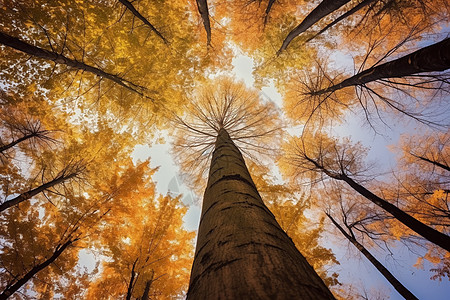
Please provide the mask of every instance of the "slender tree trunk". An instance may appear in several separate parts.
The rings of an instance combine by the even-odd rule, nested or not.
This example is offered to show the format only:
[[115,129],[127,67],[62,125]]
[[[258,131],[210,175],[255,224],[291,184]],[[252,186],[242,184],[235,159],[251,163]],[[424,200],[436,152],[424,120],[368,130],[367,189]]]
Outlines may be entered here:
[[396,206],[377,196],[365,188],[361,185],[357,183],[351,178],[343,174],[338,176],[349,185],[356,191],[360,194],[392,215],[399,221],[409,228],[423,237],[429,241],[437,245],[450,252],[450,237],[421,222],[403,211]]
[[205,30],[207,34],[207,45],[209,46],[211,43],[211,29],[209,16],[209,12],[208,7],[207,0],[196,0],[197,4],[198,10],[201,16],[204,26]]
[[291,240],[278,224],[273,215],[264,204],[253,182],[240,152],[234,144],[225,129],[219,130],[211,163],[207,187],[205,191],[196,249],[187,296],[189,300],[202,299],[335,299],[331,293],[320,278],[297,249]]
[[419,73],[426,72],[443,71],[450,68],[450,38],[447,38],[442,41],[418,50],[410,54],[378,66],[372,67],[346,79],[339,83],[330,87],[310,93],[312,95],[319,95],[327,93],[331,93],[343,88],[351,86],[363,85],[376,80],[387,78],[398,78]]
[[418,155],[412,154],[414,153],[408,153],[412,156],[424,161],[432,164],[445,170],[450,172],[450,167],[446,165],[436,161],[428,159],[428,158]]
[[404,298],[408,300],[418,300],[418,298],[413,295],[409,290],[388,271],[369,251],[352,236],[347,233],[328,213],[327,215],[333,223],[348,240],[368,259],[377,269],[391,284]]
[[269,0],[267,7],[265,11],[264,20],[264,27],[267,23],[269,14],[273,5],[276,1],[277,0]]
[[127,290],[126,300],[131,300],[133,290],[136,278],[136,275],[135,268],[138,261],[138,257],[134,262],[132,266],[131,275]]
[[38,194],[54,186],[64,182],[71,178],[72,178],[79,174],[76,172],[74,172],[67,175],[61,174],[63,175],[58,176],[52,180],[41,185],[40,186],[19,195],[9,200],[7,200],[1,204],[0,205],[0,212],[1,212],[9,208],[29,199]]
[[356,182],[351,178],[344,174],[336,174],[331,172],[314,160],[304,154],[303,156],[305,159],[313,164],[320,170],[330,177],[335,179],[344,181],[360,194],[392,215],[403,224],[429,241],[437,245],[450,252],[450,237],[419,221],[394,205],[372,193],[372,192]]
[[140,13],[133,5],[132,3],[126,0],[119,0],[125,7],[131,11],[131,13],[139,19],[146,25],[155,33],[162,39],[165,44],[168,44],[168,42],[160,32],[143,16]]
[[364,0],[350,10],[345,13],[326,26],[312,37],[306,40],[306,42],[308,42],[315,38],[344,19],[350,16],[366,6],[374,2],[380,0]]
[[36,57],[52,61],[58,64],[66,65],[75,69],[85,71],[112,81],[125,88],[144,97],[150,98],[144,95],[145,88],[119,77],[119,76],[104,72],[104,71],[96,67],[91,66],[76,60],[68,58],[65,56],[56,52],[50,51],[27,43],[19,39],[2,32],[0,32],[0,43],[30,55]]
[[12,285],[7,287],[0,295],[0,300],[3,300],[8,298],[14,293],[18,290],[24,285],[34,276],[40,271],[46,268],[52,263],[63,253],[66,248],[75,241],[71,240],[65,243],[59,247],[57,247],[52,256],[40,264],[34,267],[27,273],[22,277],[16,281],[16,283]]
[[350,1],[351,0],[323,0],[312,12],[308,14],[302,22],[288,34],[277,53],[278,55],[287,48],[293,39],[305,31],[310,27],[317,22],[322,18],[331,13]]
[[1,153],[13,147],[21,142],[25,141],[26,140],[30,139],[36,136],[37,135],[36,133],[32,133],[24,136],[8,144],[1,146],[0,147],[0,153]]

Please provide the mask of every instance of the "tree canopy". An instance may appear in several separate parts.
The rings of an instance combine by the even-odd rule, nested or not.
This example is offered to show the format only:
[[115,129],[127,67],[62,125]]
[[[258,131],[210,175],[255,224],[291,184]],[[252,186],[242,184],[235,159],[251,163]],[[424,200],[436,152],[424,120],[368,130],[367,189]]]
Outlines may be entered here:
[[[450,51],[449,37],[450,3],[446,0],[350,0],[338,1],[246,0],[208,1],[90,0],[9,0],[0,2],[0,299],[168,299],[184,297],[188,291],[190,270],[194,259],[195,231],[188,230],[189,205],[197,206],[207,185],[208,172],[218,136],[225,134],[242,155],[260,201],[337,299],[378,297],[354,278],[346,278],[357,259],[345,257],[344,252],[368,261],[384,275],[386,290],[390,284],[406,298],[426,297],[427,293],[410,283],[428,276],[431,283],[450,280],[450,135]],[[170,145],[170,155],[178,169],[172,174],[159,173],[159,153],[139,161],[134,150],[143,145],[151,147],[159,143]],[[192,204],[176,191],[159,190],[156,183],[179,174],[196,199]],[[248,57],[253,63],[251,87],[236,76],[236,57]],[[415,272],[421,273],[410,280],[400,280]],[[396,262],[390,264],[382,257],[392,257]],[[404,271],[396,271],[393,265],[401,265]],[[281,102],[270,99],[281,94]]]

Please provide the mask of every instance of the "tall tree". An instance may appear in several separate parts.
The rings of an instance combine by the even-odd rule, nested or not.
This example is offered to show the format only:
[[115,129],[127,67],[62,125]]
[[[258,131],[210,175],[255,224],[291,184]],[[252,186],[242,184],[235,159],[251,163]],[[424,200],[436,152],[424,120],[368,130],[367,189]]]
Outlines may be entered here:
[[[101,262],[101,271],[90,285],[85,295],[85,299],[137,299],[142,296],[146,290],[148,295],[169,297],[179,295],[187,288],[189,272],[193,250],[192,243],[193,233],[185,230],[182,226],[182,218],[186,211],[179,198],[158,195],[155,190],[155,183],[150,179],[156,170],[149,167],[149,162],[145,161],[134,167],[131,162],[125,169],[128,174],[125,182],[133,183],[134,189],[128,189],[116,194],[110,205],[110,210],[105,217],[105,224],[98,232],[100,238],[89,247],[90,251],[100,254],[104,258]],[[112,178],[108,185],[115,185],[123,179],[119,178]],[[123,170],[124,166],[119,166],[115,171]]]
[[375,66],[373,66],[338,83],[326,88],[309,92],[312,95],[320,95],[334,92],[340,89],[351,86],[363,86],[368,83],[378,80],[389,78],[396,78],[427,72],[438,72],[447,70],[450,66],[450,54],[446,50],[450,45],[450,39],[447,38],[439,42],[423,48],[394,60]]
[[413,294],[391,273],[383,266],[381,262],[376,259],[362,244],[358,242],[354,233],[352,230],[352,226],[346,223],[346,216],[343,217],[345,227],[347,228],[347,232],[329,213],[326,213],[327,216],[338,230],[368,259],[372,264],[391,284],[405,299],[419,299]]
[[362,185],[351,178],[362,171],[357,168],[361,168],[361,150],[358,150],[358,146],[349,145],[348,139],[344,145],[319,133],[315,135],[306,136],[301,140],[292,142],[290,160],[295,162],[296,168],[312,173],[316,173],[325,175],[331,179],[344,182],[357,192],[381,208],[389,213],[406,226],[426,239],[450,252],[450,237],[421,222],[393,204],[378,196]]
[[196,0],[198,10],[202,19],[203,23],[207,36],[207,45],[209,46],[211,43],[211,27],[210,22],[209,11],[208,7],[207,0]]
[[124,0],[119,0],[131,13],[139,19],[146,25],[158,36],[162,39],[165,44],[168,44],[168,42],[164,36],[144,17],[134,6],[130,1]]
[[[211,93],[207,86],[204,92],[199,94],[197,102],[206,102],[207,110],[200,110],[195,113],[199,116],[197,123],[185,122],[185,130],[205,135],[207,139],[212,137],[204,128],[209,128],[214,142],[208,181],[203,200],[202,211],[196,248],[187,299],[218,298],[222,297],[239,299],[252,297],[290,299],[300,296],[306,299],[333,299],[334,297],[320,278],[278,224],[273,215],[264,204],[248,171],[241,153],[234,143],[228,131],[239,137],[239,133],[252,137],[258,137],[257,130],[262,130],[261,137],[274,131],[270,126],[263,129],[254,126],[263,125],[268,115],[254,114],[265,105],[258,103],[259,97],[254,93],[246,92],[242,86],[231,83],[217,81],[219,88]],[[240,142],[247,143],[241,136]],[[249,111],[244,111],[247,106]]]
[[278,55],[287,48],[291,41],[296,37],[305,31],[309,28],[314,24],[327,15],[338,9],[342,6],[349,2],[351,0],[323,0],[314,10],[309,13],[301,23],[291,31],[289,33],[284,40],[280,48],[277,53]]
[[306,40],[306,42],[308,42],[312,40],[335,25],[346,18],[347,18],[360,10],[378,0],[363,0],[351,9],[346,12],[337,18],[332,22],[328,24],[318,32],[311,37]]

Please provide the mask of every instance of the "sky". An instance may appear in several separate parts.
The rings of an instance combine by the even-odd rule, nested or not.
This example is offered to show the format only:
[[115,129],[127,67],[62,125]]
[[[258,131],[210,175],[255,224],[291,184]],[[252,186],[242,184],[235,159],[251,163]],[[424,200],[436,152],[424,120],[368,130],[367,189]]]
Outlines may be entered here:
[[[182,201],[188,207],[188,211],[184,218],[184,227],[189,230],[197,230],[200,218],[201,208],[201,201],[183,183],[181,178],[178,174],[178,169],[170,154],[170,148],[171,137],[165,134],[165,144],[156,144],[151,147],[147,145],[140,145],[136,146],[132,155],[134,161],[144,160],[150,157],[151,167],[160,167],[153,178],[156,182],[157,191],[162,194],[182,195]],[[378,295],[380,299],[403,299],[378,272],[372,264],[349,245],[343,236],[336,236],[328,241],[327,246],[332,248],[341,265],[333,268],[339,275],[339,281],[346,283],[353,283],[357,286],[362,287],[372,296]],[[450,293],[450,284],[448,280],[442,282],[430,280],[431,273],[427,271],[431,266],[425,263],[424,271],[411,266],[416,262],[417,257],[409,252],[405,246],[399,244],[395,249],[395,256],[386,255],[386,252],[375,249],[370,249],[371,253],[381,262],[408,288],[420,299],[446,299]],[[402,133],[413,129],[400,126],[394,126],[376,134],[363,125],[363,120],[357,116],[349,114],[345,121],[334,129],[337,136],[350,136],[353,141],[360,141],[365,145],[370,146],[368,160],[377,161],[386,171],[395,167],[395,158],[387,146],[395,144]],[[243,80],[248,87],[252,87],[255,82],[252,75],[253,63],[250,58],[238,53],[232,61],[233,68],[232,72],[237,79]],[[270,85],[262,88],[260,93],[263,97],[272,101],[282,108],[282,98],[272,83]],[[349,66],[353,63],[350,57],[338,53],[330,57],[331,64],[336,62]],[[299,134],[298,130],[294,128],[287,131],[291,134]]]

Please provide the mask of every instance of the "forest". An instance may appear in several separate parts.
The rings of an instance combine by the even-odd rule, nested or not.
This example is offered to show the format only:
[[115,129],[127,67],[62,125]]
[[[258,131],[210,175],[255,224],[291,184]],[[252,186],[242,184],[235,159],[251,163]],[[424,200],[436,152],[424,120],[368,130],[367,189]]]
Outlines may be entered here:
[[[450,292],[450,43],[449,34],[450,4],[449,0],[186,0],[0,0],[0,299],[202,299],[444,299]],[[178,177],[183,191],[159,190],[158,182]],[[251,62],[246,79],[236,74],[242,60]],[[186,224],[196,206],[201,213],[194,229]],[[164,154],[151,151],[138,159],[136,149],[158,149],[169,149]],[[168,158],[175,166],[174,174],[162,173],[167,163],[159,154]]]

